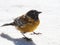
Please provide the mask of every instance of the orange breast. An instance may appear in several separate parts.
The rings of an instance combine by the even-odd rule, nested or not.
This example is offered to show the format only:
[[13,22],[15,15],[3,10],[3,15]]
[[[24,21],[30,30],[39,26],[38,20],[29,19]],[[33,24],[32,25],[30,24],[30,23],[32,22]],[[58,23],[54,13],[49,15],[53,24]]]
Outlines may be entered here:
[[17,27],[18,30],[22,32],[32,32],[36,29],[40,22],[39,20],[37,21],[33,21],[31,24],[29,23],[21,27]]

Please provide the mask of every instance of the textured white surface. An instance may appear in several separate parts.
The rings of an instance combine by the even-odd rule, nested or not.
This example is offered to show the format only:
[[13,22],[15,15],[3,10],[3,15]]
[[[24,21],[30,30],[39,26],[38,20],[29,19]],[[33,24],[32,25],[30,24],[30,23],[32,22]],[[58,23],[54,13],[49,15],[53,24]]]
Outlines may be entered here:
[[[27,35],[28,37],[31,37],[33,40],[32,44],[30,41],[29,44],[34,45],[36,44],[36,45],[60,45],[60,0],[0,0],[0,25],[4,24],[4,23],[9,23],[9,22],[12,22],[16,17],[21,16],[22,14],[25,14],[28,10],[35,9],[39,11],[42,11],[42,14],[39,15],[39,17],[41,21],[41,23],[38,28],[36,29],[37,32],[41,32],[42,34],[37,36],[37,35],[33,35],[33,36],[30,35],[31,36]],[[3,33],[9,35],[11,38],[13,38],[13,39],[22,38],[22,35],[20,34],[20,32],[15,29],[15,27],[12,26],[8,26],[8,27],[0,27],[0,34]],[[24,44],[23,42],[24,42],[22,39],[19,40],[17,40],[17,43],[16,40],[13,40],[12,41],[7,39],[0,36],[0,45],[20,45],[20,42],[21,42],[21,44]],[[28,45],[26,42],[25,45]],[[21,40],[23,41],[21,42]],[[6,36],[7,37],[7,36]]]

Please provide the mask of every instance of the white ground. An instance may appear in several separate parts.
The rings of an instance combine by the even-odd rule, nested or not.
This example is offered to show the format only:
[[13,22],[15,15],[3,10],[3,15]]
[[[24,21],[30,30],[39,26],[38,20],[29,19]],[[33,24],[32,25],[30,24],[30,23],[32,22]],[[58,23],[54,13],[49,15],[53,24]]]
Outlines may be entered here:
[[[0,26],[3,24],[11,22],[17,17],[22,15],[23,14],[24,14],[28,11],[32,9],[35,9],[39,11],[42,11],[42,15],[41,13],[39,16],[41,22],[39,26],[36,30],[36,32],[40,32],[43,34],[39,35],[25,35],[27,36],[31,38],[32,38],[33,42],[32,41],[30,42],[26,42],[26,40],[23,40],[22,37],[21,33],[15,29],[16,28],[12,26],[0,27],[0,45],[60,45],[60,0],[0,0]],[[2,34],[3,33],[5,34]],[[9,36],[11,37],[8,37]]]

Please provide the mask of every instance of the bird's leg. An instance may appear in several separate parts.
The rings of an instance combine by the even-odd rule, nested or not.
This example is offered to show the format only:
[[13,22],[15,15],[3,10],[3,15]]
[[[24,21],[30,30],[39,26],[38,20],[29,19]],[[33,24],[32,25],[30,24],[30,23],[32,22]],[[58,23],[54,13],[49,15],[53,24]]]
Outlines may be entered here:
[[21,34],[25,37],[27,37],[23,34],[25,34],[25,32],[21,32]]
[[24,37],[24,39],[28,40],[26,41],[31,41],[31,38],[29,38],[24,35],[25,33],[26,32],[22,33],[22,34]]
[[39,34],[43,34],[41,33],[32,32],[37,35]]
[[43,34],[41,33],[32,32],[34,33],[30,35],[37,34],[35,35]]

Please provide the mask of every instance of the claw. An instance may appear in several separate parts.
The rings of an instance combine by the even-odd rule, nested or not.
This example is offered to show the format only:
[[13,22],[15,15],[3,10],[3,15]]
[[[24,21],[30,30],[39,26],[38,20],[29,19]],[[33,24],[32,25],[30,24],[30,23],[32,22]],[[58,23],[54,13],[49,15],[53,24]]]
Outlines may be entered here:
[[30,35],[36,34],[37,35],[41,34],[43,33],[38,33],[32,32],[34,33]]
[[30,38],[24,37],[24,39],[26,39],[28,41],[32,41],[32,39]]

